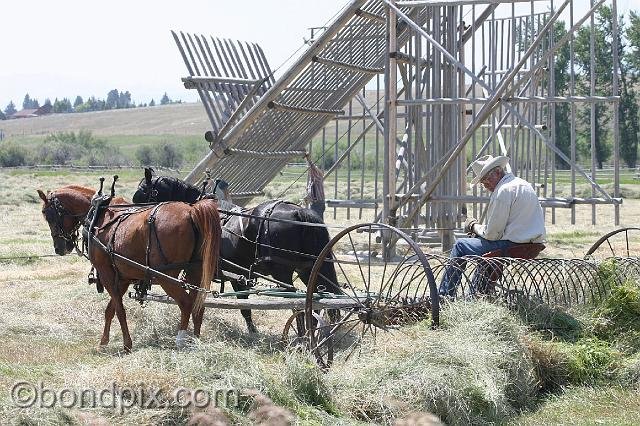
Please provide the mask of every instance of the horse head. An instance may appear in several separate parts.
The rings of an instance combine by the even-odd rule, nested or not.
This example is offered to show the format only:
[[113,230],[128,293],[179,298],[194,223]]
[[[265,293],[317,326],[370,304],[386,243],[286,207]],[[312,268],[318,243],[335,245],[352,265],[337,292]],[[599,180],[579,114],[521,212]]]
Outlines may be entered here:
[[171,176],[159,176],[154,178],[153,169],[149,168],[145,168],[145,176],[140,182],[136,191],[133,196],[133,203],[154,203],[168,201],[183,201],[189,203],[194,203],[201,198],[201,189]]
[[46,195],[40,190],[36,190],[43,202],[42,213],[50,228],[51,235],[53,240],[55,253],[62,256],[70,253],[73,249],[77,247],[78,230],[87,212],[77,214],[71,213],[71,206],[65,206],[55,192],[50,192]]
[[135,203],[144,203],[158,201],[157,198],[158,192],[156,188],[152,179],[153,177],[153,169],[149,167],[145,167],[145,177],[141,180],[135,193],[134,193],[132,201]]

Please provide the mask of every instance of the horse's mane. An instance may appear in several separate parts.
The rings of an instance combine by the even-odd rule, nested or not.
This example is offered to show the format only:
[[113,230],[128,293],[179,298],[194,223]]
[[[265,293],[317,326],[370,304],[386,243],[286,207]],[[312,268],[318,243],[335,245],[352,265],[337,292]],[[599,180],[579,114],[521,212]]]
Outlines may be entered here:
[[190,189],[195,190],[199,192],[201,190],[197,186],[175,177],[169,176],[161,176],[160,178],[159,176],[159,181],[168,181],[173,185],[186,189]]

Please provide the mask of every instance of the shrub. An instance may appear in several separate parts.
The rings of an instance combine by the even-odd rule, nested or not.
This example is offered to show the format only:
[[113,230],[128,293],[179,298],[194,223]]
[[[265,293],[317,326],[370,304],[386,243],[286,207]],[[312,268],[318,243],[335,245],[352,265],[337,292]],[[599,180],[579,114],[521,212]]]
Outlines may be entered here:
[[58,142],[45,142],[45,144],[41,145],[39,152],[38,161],[47,164],[66,164],[72,162],[72,160],[79,158],[79,149],[71,144]]
[[136,159],[140,165],[145,166],[149,166],[154,164],[153,151],[151,147],[147,145],[138,147],[135,154]]
[[183,156],[181,152],[177,150],[173,144],[163,144],[158,153],[158,161],[159,165],[170,168],[177,168],[181,165],[183,160]]
[[12,143],[7,143],[0,146],[0,165],[3,167],[11,167],[22,166],[28,164],[28,153],[26,149],[22,147]]
[[48,135],[40,147],[37,161],[47,164],[66,164],[74,162],[90,165],[112,165],[125,164],[126,162],[117,148],[110,145],[106,140],[94,137],[90,131],[82,130],[77,133],[73,132],[59,132]]

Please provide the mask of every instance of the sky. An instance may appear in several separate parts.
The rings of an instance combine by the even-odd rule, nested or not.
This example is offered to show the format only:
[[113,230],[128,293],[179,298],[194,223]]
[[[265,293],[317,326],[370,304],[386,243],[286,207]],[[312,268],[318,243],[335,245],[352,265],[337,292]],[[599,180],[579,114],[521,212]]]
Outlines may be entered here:
[[173,100],[196,101],[196,90],[185,90],[180,79],[188,74],[170,31],[174,30],[258,43],[263,49],[273,70],[303,45],[303,38],[309,36],[308,28],[325,25],[348,0],[188,0],[175,1],[157,0],[111,0],[107,1],[85,0],[31,0],[26,1],[2,1],[0,12],[0,108],[4,110],[10,100],[20,110],[26,93],[43,104],[46,97],[52,101],[66,97],[73,103],[77,95],[87,98],[92,95],[105,99],[109,90],[129,91],[135,103],[148,103],[153,97],[157,104],[165,91]]
[[[66,97],[73,103],[77,95],[105,99],[109,90],[129,91],[136,103],[147,103],[153,98],[157,103],[166,91],[172,100],[195,101],[197,97],[195,90],[185,90],[180,79],[188,73],[170,32],[174,30],[259,43],[263,49],[272,69],[276,69],[292,54],[303,46],[303,39],[309,36],[308,28],[327,24],[350,0],[208,0],[113,0],[107,1],[85,0],[30,0],[26,1],[4,1],[1,8],[0,41],[0,109],[4,109],[11,100],[20,110],[26,93],[43,104],[46,97],[52,101]],[[618,9],[623,12],[629,9],[635,0],[618,0]],[[586,12],[589,0],[575,0],[575,10]]]

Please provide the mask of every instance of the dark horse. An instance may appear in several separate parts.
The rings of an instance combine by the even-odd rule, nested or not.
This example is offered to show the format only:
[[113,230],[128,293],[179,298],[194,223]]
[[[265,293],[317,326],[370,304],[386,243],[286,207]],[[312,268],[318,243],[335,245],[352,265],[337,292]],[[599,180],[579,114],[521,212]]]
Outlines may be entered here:
[[[185,280],[194,287],[209,289],[218,260],[221,229],[219,216],[215,202],[211,200],[203,200],[193,205],[177,202],[133,209],[129,206],[117,207],[116,204],[125,204],[124,199],[114,199],[93,222],[94,238],[89,240],[87,256],[97,272],[97,279],[111,296],[105,311],[105,323],[100,345],[106,345],[109,341],[109,333],[113,316],[117,315],[123,335],[124,350],[129,352],[132,345],[122,298],[131,282],[150,279],[149,272],[131,262],[148,266],[170,277],[177,278],[181,270],[185,270]],[[78,230],[92,206],[93,189],[79,186],[67,186],[46,194],[38,190],[39,195],[43,202],[42,212],[50,228],[55,251],[58,255],[67,255],[74,247],[78,248]],[[186,291],[177,283],[159,275],[153,277],[177,304],[182,314],[176,342],[179,346],[184,343],[190,315],[193,319],[195,336],[199,335],[204,311],[203,302],[205,294],[199,291]]]
[[[247,209],[241,215],[230,212],[222,227],[221,258],[220,269],[251,279],[251,272],[272,276],[276,280],[292,287],[294,271],[307,286],[313,264],[318,255],[329,241],[329,234],[320,217],[313,211],[288,202],[274,200],[264,202],[253,208]],[[178,200],[192,203],[200,198],[202,191],[196,187],[173,177],[158,177],[154,178],[150,169],[145,169],[145,175],[133,197],[134,203],[157,202],[172,200]],[[336,273],[332,262],[324,262],[320,271],[318,287],[332,293],[342,293],[337,283]],[[256,331],[251,316],[251,310],[241,310],[250,332]],[[239,291],[247,288],[243,280],[230,279],[234,290]],[[249,298],[246,294],[237,298]]]

